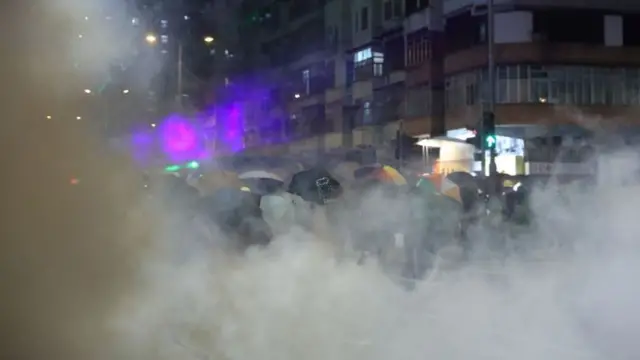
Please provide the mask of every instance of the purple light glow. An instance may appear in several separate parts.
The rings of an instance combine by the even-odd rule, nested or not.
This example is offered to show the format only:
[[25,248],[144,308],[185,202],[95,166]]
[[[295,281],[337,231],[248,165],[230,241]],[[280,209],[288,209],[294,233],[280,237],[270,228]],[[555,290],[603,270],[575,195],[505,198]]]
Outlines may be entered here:
[[153,135],[147,132],[139,132],[133,134],[131,138],[131,148],[133,157],[136,162],[142,165],[146,164],[152,160],[154,148],[154,140]]
[[226,109],[219,109],[218,114],[218,128],[221,134],[219,138],[223,146],[227,151],[236,152],[244,149],[244,140],[243,115],[239,106],[235,104]]
[[179,162],[200,159],[206,154],[206,146],[204,137],[197,127],[188,120],[174,114],[161,123],[159,128],[160,142],[163,151],[170,161]]

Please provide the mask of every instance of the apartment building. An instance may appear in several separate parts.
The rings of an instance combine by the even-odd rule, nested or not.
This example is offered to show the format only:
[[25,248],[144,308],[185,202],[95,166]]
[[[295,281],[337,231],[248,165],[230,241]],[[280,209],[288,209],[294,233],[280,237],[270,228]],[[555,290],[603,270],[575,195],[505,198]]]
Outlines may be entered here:
[[314,135],[329,132],[336,126],[334,117],[328,115],[325,106],[327,95],[325,90],[344,85],[339,83],[340,73],[344,73],[345,62],[340,29],[345,17],[343,11],[348,9],[346,1],[313,1],[247,1],[242,7],[244,21],[240,25],[240,36],[243,47],[241,51],[245,70],[236,86],[241,87],[246,98],[243,115],[247,148],[284,145],[292,149],[299,143],[309,148],[324,148],[324,142]]
[[[503,134],[525,138],[546,134],[548,136],[565,136],[583,134],[590,126],[605,127],[636,126],[630,114],[631,108],[640,104],[638,95],[640,60],[640,51],[638,38],[640,5],[629,1],[610,3],[599,1],[552,1],[496,0],[494,28],[496,71],[496,117]],[[444,54],[445,94],[445,125],[449,129],[475,125],[489,94],[487,70],[487,3],[475,1],[445,0],[443,4],[443,14],[445,18]],[[433,76],[432,62],[426,61],[407,66],[407,87],[422,83],[430,83]],[[418,133],[427,133],[429,123],[433,121],[427,114],[421,114],[413,120],[420,124],[414,130]],[[419,12],[427,29],[431,24],[430,7]],[[420,106],[409,101],[408,107]]]
[[[247,124],[247,147],[265,149],[265,145],[279,144],[276,148],[282,151],[322,151],[340,147],[364,144],[384,144],[393,136],[398,120],[404,117],[405,112],[418,110],[406,106],[405,95],[417,98],[431,95],[426,85],[406,90],[405,71],[407,64],[419,64],[426,60],[430,50],[427,38],[433,34],[420,28],[408,34],[404,29],[406,11],[417,12],[426,7],[426,3],[407,4],[407,0],[335,0],[312,2],[266,2],[246,12],[260,27],[245,27],[244,37],[251,36],[252,41],[246,41],[245,57],[253,59],[248,68],[257,69],[252,78],[255,90],[256,78],[260,78],[259,95],[252,94],[246,107],[245,120]],[[424,99],[419,99],[423,111],[431,111]],[[256,101],[256,97],[261,97],[264,101]]]
[[[290,1],[265,5],[265,20],[254,55],[269,87],[268,95],[254,117],[263,128],[253,125],[248,146],[261,146],[266,134],[277,134],[275,142],[297,151],[363,144],[379,145],[391,142],[401,122],[404,131],[413,136],[439,136],[451,130],[476,126],[489,93],[487,70],[488,49],[487,6],[482,0],[334,0],[309,2],[301,17],[292,16],[301,3]],[[496,115],[500,135],[522,138],[543,137],[550,143],[562,142],[562,137],[584,137],[594,127],[624,127],[626,135],[634,133],[633,117],[627,116],[640,102],[640,5],[629,0],[605,4],[601,1],[495,0]]]

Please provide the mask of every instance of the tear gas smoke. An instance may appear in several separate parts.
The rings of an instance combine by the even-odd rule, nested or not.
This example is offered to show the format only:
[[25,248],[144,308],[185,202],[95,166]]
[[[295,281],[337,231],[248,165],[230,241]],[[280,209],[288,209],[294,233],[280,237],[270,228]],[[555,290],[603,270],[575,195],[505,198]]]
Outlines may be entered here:
[[[1,152],[5,166],[0,267],[1,358],[28,359],[281,359],[506,359],[639,359],[640,312],[635,311],[638,291],[634,281],[640,274],[635,206],[640,190],[636,187],[621,188],[615,180],[604,182],[589,193],[567,190],[563,201],[550,190],[539,191],[534,209],[540,220],[535,232],[508,240],[539,244],[537,260],[514,255],[487,258],[469,263],[459,262],[453,250],[439,260],[434,273],[412,291],[405,290],[374,264],[359,266],[350,261],[337,261],[330,246],[310,235],[284,236],[266,250],[253,250],[243,257],[225,256],[195,247],[188,228],[178,234],[167,229],[168,212],[149,210],[136,192],[135,174],[126,161],[107,154],[78,122],[48,122],[43,119],[42,109],[76,103],[65,90],[91,74],[73,74],[67,56],[74,51],[66,40],[80,26],[71,13],[95,10],[95,2],[55,0],[33,7],[31,2],[15,2],[2,15],[4,28],[3,51],[4,86]],[[167,254],[166,240],[195,251],[179,261]],[[86,55],[98,65],[111,43],[95,42]],[[611,155],[607,158],[619,173],[624,173],[629,159]],[[74,170],[83,172],[82,186],[68,186],[68,176]],[[382,220],[351,217],[353,222]],[[496,235],[483,229],[486,238]]]

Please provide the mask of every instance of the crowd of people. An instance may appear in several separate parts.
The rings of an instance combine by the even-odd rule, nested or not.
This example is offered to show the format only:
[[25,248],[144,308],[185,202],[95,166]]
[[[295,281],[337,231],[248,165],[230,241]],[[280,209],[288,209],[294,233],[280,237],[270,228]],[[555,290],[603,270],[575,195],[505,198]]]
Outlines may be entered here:
[[312,234],[314,238],[331,244],[339,256],[351,256],[363,261],[374,259],[401,277],[419,278],[427,271],[434,256],[442,248],[450,245],[467,246],[466,229],[477,220],[480,209],[484,212],[482,190],[477,179],[469,173],[411,176],[385,164],[371,164],[364,166],[356,164],[341,164],[330,169],[312,166],[293,170],[256,169],[242,172],[227,168],[202,169],[158,175],[162,181],[157,182],[152,192],[165,199],[167,205],[198,220],[210,229],[211,236],[222,238],[217,244],[227,250],[241,253],[252,246],[267,246],[276,239],[298,233]]

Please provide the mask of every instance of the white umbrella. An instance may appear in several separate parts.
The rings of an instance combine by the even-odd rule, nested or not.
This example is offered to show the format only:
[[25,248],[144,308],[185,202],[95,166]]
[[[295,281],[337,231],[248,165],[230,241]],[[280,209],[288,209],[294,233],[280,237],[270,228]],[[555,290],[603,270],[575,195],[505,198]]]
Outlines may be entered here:
[[273,173],[265,171],[257,170],[255,171],[250,171],[243,173],[239,175],[239,179],[243,180],[256,179],[268,179],[277,181],[281,182],[285,181],[279,176]]

